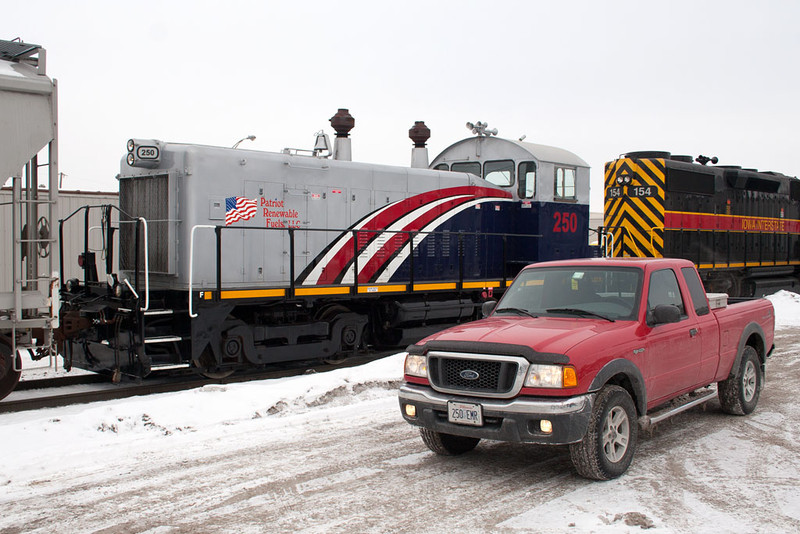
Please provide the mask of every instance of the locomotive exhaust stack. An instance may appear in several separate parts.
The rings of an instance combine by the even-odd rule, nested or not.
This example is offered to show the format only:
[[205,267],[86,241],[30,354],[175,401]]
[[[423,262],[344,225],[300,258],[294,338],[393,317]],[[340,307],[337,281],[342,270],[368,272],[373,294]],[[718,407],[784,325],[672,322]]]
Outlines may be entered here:
[[415,121],[414,125],[409,131],[409,137],[414,143],[414,148],[412,149],[411,168],[428,168],[429,164],[428,153],[426,146],[426,142],[430,137],[430,129],[425,125],[424,121]]
[[339,108],[338,112],[330,119],[331,125],[336,132],[336,137],[334,143],[334,159],[342,161],[352,161],[351,140],[349,137],[349,132],[354,127],[355,121],[354,117],[350,114],[348,109],[343,108]]

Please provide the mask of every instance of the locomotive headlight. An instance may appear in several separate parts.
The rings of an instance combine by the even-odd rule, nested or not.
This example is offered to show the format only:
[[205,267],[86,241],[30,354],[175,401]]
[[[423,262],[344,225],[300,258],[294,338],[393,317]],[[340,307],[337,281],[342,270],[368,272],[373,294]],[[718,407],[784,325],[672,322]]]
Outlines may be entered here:
[[415,355],[407,354],[405,361],[404,372],[406,375],[424,378],[427,378],[427,357],[422,355]]
[[128,151],[126,161],[129,166],[147,168],[155,168],[159,166],[161,153],[163,145],[160,141],[153,139],[129,139],[126,146]]
[[619,185],[621,185],[623,182],[623,178],[622,176],[618,176],[616,179],[616,183]]
[[629,175],[625,175],[624,178],[624,183],[626,184],[630,184],[632,180],[630,176]]
[[569,388],[578,386],[574,367],[569,366],[538,364],[531,364],[528,371],[524,384],[525,387],[542,388]]

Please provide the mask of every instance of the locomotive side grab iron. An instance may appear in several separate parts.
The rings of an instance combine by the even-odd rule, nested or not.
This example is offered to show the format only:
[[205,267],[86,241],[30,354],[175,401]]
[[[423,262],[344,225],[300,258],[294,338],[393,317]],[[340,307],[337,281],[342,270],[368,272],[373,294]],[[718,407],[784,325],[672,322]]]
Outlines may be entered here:
[[[471,126],[477,135],[449,146],[427,169],[427,128],[420,122],[409,132],[415,144],[411,168],[350,162],[349,132],[355,122],[345,109],[331,119],[337,138],[332,152],[321,134],[313,151],[288,150],[272,153],[134,139],[121,163],[119,211],[104,206],[104,261],[99,275],[96,254],[86,246],[80,255],[85,278],[68,280],[62,287],[62,323],[59,339],[67,365],[96,371],[141,376],[162,368],[190,367],[216,377],[242,368],[292,360],[338,359],[366,348],[404,345],[451,324],[476,318],[481,302],[493,293],[501,293],[521,267],[534,261],[588,256],[589,167],[582,159],[563,149],[497,138],[481,124]],[[76,214],[61,224],[81,224],[86,215]],[[119,239],[118,269],[114,244]]]

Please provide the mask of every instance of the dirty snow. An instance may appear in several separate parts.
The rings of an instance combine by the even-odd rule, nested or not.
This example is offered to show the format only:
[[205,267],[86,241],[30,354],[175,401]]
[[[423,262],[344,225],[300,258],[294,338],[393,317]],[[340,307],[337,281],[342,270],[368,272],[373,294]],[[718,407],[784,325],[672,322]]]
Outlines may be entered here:
[[715,401],[658,426],[652,436],[642,436],[632,468],[621,479],[600,483],[583,480],[573,472],[566,449],[502,443],[483,443],[473,452],[457,458],[441,458],[427,451],[415,430],[401,419],[396,394],[402,371],[402,355],[391,356],[364,366],[259,382],[205,387],[190,391],[11,414],[0,414],[0,431],[5,452],[0,460],[0,533],[33,532],[362,532],[656,532],[800,532],[800,406],[794,399],[800,385],[800,295],[781,291],[772,297],[777,319],[776,351],[767,366],[767,382],[757,411],[746,418],[723,415]]

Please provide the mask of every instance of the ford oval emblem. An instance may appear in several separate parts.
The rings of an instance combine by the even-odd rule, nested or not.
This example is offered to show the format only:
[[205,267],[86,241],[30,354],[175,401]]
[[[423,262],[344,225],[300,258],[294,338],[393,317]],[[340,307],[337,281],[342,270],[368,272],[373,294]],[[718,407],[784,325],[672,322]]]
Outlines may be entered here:
[[462,370],[459,374],[459,375],[462,379],[469,380],[477,380],[480,376],[478,372],[473,370],[467,369],[466,370]]

